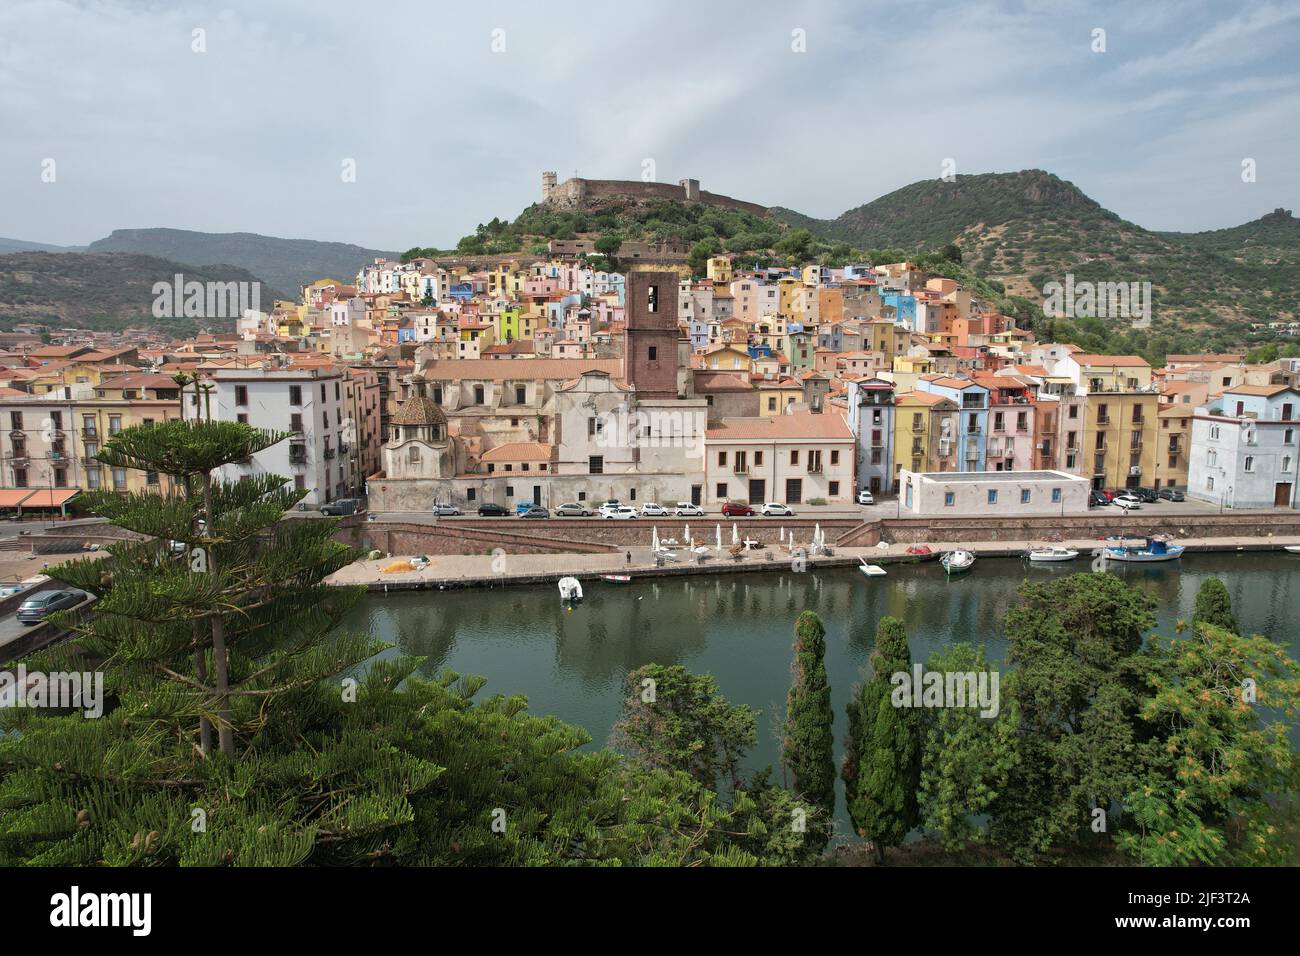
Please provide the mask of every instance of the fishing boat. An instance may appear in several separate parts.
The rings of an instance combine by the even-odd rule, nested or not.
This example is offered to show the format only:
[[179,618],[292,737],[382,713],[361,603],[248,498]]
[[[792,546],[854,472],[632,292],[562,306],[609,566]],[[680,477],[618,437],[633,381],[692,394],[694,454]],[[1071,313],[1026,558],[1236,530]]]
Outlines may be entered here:
[[599,576],[601,580],[614,583],[630,583],[632,579],[631,575],[615,574],[604,574]]
[[859,569],[864,575],[869,577],[886,576],[887,572],[884,568],[878,565],[867,563],[865,559],[860,557],[860,565]]
[[1029,549],[1028,558],[1030,562],[1061,562],[1074,560],[1078,555],[1078,550],[1058,546]]
[[1105,549],[1106,560],[1133,563],[1147,563],[1171,561],[1180,557],[1185,549],[1183,545],[1171,545],[1161,538],[1148,537],[1142,546],[1125,546],[1109,547]]
[[973,566],[976,556],[971,552],[963,550],[956,550],[944,554],[940,560],[946,572],[950,575],[967,571]]
[[1295,554],[1300,554],[1300,545],[1289,545],[1284,547],[1284,550],[1290,553]]
[[583,598],[583,594],[580,582],[575,577],[569,576],[565,576],[558,580],[558,587],[562,601],[575,603],[580,602]]

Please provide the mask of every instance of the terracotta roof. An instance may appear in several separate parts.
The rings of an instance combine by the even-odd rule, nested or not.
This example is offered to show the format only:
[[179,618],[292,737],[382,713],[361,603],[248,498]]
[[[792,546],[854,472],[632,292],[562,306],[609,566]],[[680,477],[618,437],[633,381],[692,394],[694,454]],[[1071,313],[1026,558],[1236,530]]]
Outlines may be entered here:
[[438,424],[446,424],[446,418],[439,406],[426,396],[418,395],[407,400],[400,405],[390,420],[391,425],[414,426]]
[[480,461],[532,461],[536,460],[549,461],[551,457],[552,447],[546,444],[533,442],[504,443],[481,454]]
[[928,405],[936,405],[942,402],[947,402],[955,408],[957,403],[940,394],[921,391],[911,391],[898,394],[896,398],[896,404],[901,404],[905,402],[913,402]]
[[706,429],[706,439],[720,441],[753,440],[757,441],[768,440],[830,439],[851,441],[853,437],[846,421],[839,414],[815,414],[808,411],[793,414],[761,418],[725,418],[718,427]]
[[585,372],[594,371],[615,375],[622,374],[622,359],[554,359],[536,358],[509,362],[490,359],[469,359],[433,360],[424,365],[422,373],[427,380],[475,380],[479,379],[502,380],[528,379],[569,381],[577,378]]
[[1277,384],[1273,385],[1240,385],[1224,389],[1222,395],[1238,394],[1260,396],[1271,396],[1284,391],[1291,391],[1300,394],[1300,390],[1284,384]]
[[724,392],[748,392],[754,390],[747,380],[733,373],[716,370],[695,370],[693,374],[694,380],[694,387],[697,392],[711,393]]

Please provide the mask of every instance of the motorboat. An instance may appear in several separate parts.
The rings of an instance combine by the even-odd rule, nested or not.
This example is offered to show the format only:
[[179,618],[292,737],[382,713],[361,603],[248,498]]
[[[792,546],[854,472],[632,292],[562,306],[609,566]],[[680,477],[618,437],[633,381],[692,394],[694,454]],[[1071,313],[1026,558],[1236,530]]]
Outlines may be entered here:
[[1284,547],[1284,550],[1289,553],[1296,554],[1300,554],[1300,545],[1289,545]]
[[601,580],[614,583],[629,583],[633,580],[630,575],[618,574],[603,574],[599,576]]
[[969,571],[977,558],[973,552],[958,549],[944,554],[940,560],[948,575]]
[[1107,547],[1104,551],[1105,560],[1134,563],[1148,563],[1172,561],[1180,558],[1185,549],[1183,545],[1172,545],[1161,538],[1148,537],[1142,546],[1123,546]]
[[860,565],[859,569],[864,575],[869,577],[886,576],[887,573],[885,569],[879,565],[867,563],[864,559],[860,557]]
[[574,603],[579,602],[583,599],[583,594],[580,582],[575,577],[569,576],[565,576],[558,580],[558,587],[562,601]]
[[1029,561],[1038,563],[1071,561],[1078,557],[1078,550],[1057,546],[1029,549],[1028,556]]

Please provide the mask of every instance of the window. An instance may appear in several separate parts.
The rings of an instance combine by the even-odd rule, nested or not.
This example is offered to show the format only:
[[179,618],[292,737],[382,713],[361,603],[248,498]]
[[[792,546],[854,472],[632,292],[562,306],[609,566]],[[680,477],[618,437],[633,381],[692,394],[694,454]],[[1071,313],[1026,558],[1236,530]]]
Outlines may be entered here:
[[235,388],[235,403],[239,406],[246,406],[248,403],[247,387],[242,385],[237,385]]
[[326,400],[327,396],[326,391],[326,384],[322,382],[320,385],[320,398],[322,402]]
[[726,466],[727,462],[727,452],[723,451],[718,453],[718,466],[722,467]]
[[944,504],[947,508],[955,505],[955,493],[951,492],[945,492],[944,499]]
[[796,449],[790,451],[790,465],[797,465],[799,461],[799,451]]
[[1020,500],[1022,504],[1028,504],[1031,500],[1031,491],[1028,489],[1021,489]]
[[775,411],[777,406],[777,399],[774,397],[768,397],[768,411]]
[[11,429],[14,430],[19,431],[23,430],[23,416],[21,412],[10,412]]
[[831,450],[830,455],[830,464],[834,466],[839,464],[839,460],[840,452],[837,450]]
[[1214,490],[1214,478],[1211,476],[1207,476],[1206,480],[1206,484],[1207,490]]
[[122,427],[120,415],[109,415],[109,435],[115,435],[121,431]]
[[1284,431],[1284,438],[1283,440],[1284,444],[1291,444],[1294,439],[1294,429],[1289,428]]
[[289,404],[292,406],[302,406],[302,390],[300,385],[291,385],[289,388]]
[[474,403],[479,405],[484,404],[484,387],[481,385],[474,385]]
[[1053,488],[1051,494],[1051,499],[1052,503],[1061,503],[1062,499],[1062,490],[1059,488]]
[[1071,405],[1069,409],[1068,417],[1071,419],[1077,419],[1078,415],[1079,407],[1076,405]]
[[298,413],[291,414],[290,430],[296,433],[301,433],[303,430],[303,424],[302,415]]
[[248,415],[245,413],[237,413],[237,421],[242,424],[248,424]]
[[648,346],[648,360],[652,362],[657,361],[657,346]]
[[717,499],[726,499],[727,495],[728,485],[725,483],[718,483],[715,490]]
[[294,476],[294,482],[295,490],[301,491],[306,490],[305,480],[305,476],[299,474]]
[[839,494],[839,481],[833,481],[828,484],[829,495],[836,496]]
[[159,485],[159,473],[155,471],[146,471],[146,485],[155,486]]
[[15,486],[19,488],[23,488],[27,487],[27,470],[24,468],[14,468]]
[[526,386],[516,386],[515,393],[515,398],[516,404],[525,404],[527,400],[526,395]]
[[603,474],[603,456],[589,456],[589,474]]
[[1288,472],[1291,470],[1291,456],[1283,456],[1281,467],[1281,471]]
[[763,463],[763,451],[754,451],[754,464],[757,466],[761,466]]
[[1244,466],[1243,470],[1246,472],[1254,472],[1254,460],[1253,456],[1246,456],[1244,462]]
[[987,504],[992,505],[996,505],[998,498],[998,490],[989,490],[987,493]]
[[120,493],[126,489],[126,470],[123,468],[112,468],[112,474],[113,490]]

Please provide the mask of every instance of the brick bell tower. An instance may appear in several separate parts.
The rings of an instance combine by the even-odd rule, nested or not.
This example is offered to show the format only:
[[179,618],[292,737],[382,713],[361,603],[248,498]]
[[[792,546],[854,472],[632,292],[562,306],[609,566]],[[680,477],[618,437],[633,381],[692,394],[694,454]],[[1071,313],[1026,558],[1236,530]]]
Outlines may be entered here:
[[678,312],[678,285],[680,278],[676,272],[656,272],[632,271],[627,274],[625,343],[623,363],[624,381],[635,388],[638,400],[675,400],[678,396],[677,374]]

